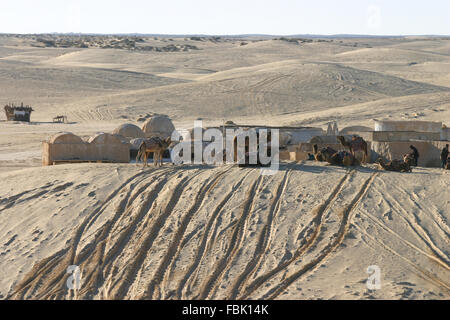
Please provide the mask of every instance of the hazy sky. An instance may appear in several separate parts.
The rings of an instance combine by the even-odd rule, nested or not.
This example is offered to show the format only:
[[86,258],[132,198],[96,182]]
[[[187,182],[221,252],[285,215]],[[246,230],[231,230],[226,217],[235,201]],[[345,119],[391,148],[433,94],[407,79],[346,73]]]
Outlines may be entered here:
[[57,32],[108,33],[148,33],[171,34],[275,34],[279,35],[300,34],[346,34],[413,35],[431,34],[450,35],[450,0],[339,0],[223,0],[219,1],[211,0],[82,0],[0,0],[0,33],[34,33]]

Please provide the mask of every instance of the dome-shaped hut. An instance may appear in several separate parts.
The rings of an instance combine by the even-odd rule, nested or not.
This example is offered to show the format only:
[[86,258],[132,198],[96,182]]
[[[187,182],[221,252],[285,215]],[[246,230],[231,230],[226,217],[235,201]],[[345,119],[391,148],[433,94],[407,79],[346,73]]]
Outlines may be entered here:
[[143,131],[146,137],[155,137],[157,136],[165,139],[171,136],[175,128],[170,118],[166,116],[153,116],[145,121],[143,125]]
[[88,142],[92,144],[107,144],[112,145],[116,144],[118,145],[122,144],[122,142],[117,136],[107,133],[100,132],[89,138]]
[[144,132],[137,126],[133,124],[127,123],[125,123],[116,128],[113,132],[113,134],[120,135],[124,137],[133,139],[140,138],[144,138],[145,136]]
[[60,132],[50,137],[48,141],[51,144],[77,144],[84,143],[84,142],[81,137],[69,132]]

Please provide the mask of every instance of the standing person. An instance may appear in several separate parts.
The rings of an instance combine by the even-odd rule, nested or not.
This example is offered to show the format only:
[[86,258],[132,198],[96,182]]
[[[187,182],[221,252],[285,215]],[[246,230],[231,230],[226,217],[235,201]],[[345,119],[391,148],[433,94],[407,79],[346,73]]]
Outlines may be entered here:
[[412,152],[410,154],[413,156],[414,160],[413,166],[417,166],[418,164],[419,153],[417,149],[412,145],[410,145],[410,149],[412,149]]
[[441,153],[442,168],[445,169],[446,166],[449,153],[449,144],[446,144],[446,145],[443,149]]

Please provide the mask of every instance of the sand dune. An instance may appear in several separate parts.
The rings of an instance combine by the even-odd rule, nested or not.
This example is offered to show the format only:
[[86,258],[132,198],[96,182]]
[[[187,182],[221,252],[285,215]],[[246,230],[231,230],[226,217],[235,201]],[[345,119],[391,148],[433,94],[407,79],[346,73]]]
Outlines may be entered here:
[[[377,100],[384,98],[436,92],[447,92],[449,88],[408,81],[400,78],[334,64],[301,63],[291,61],[247,68],[240,68],[205,76],[197,81],[156,87],[148,89],[131,90],[123,92],[86,98],[74,104],[81,105],[78,109],[71,103],[67,108],[81,112],[88,106],[106,106],[114,119],[123,115],[135,120],[139,114],[144,114],[149,111],[148,104],[152,105],[151,112],[168,114],[175,120],[188,117],[217,118],[245,116],[250,118],[253,114],[268,115],[276,115],[288,112],[304,112]],[[134,108],[123,108],[127,104]],[[209,105],[214,101],[214,109]],[[192,95],[193,90],[198,95]]]
[[[444,39],[410,38],[338,39],[300,43],[270,39],[146,39],[144,44],[159,47],[171,44],[195,45],[200,49],[182,52],[131,51],[119,49],[37,48],[33,38],[0,37],[0,95],[3,102],[33,104],[32,124],[6,122],[4,113],[0,113],[0,293],[2,299],[386,299],[450,299],[449,198],[450,174],[439,169],[415,168],[411,174],[380,172],[372,164],[349,170],[313,162],[283,163],[275,176],[261,176],[258,170],[231,166],[184,165],[142,170],[132,164],[81,164],[41,167],[41,142],[57,132],[69,131],[86,138],[99,131],[110,132],[124,122],[142,125],[137,119],[144,115],[158,113],[169,115],[177,128],[191,128],[194,119],[202,118],[205,125],[219,124],[226,120],[242,123],[325,127],[327,122],[337,120],[340,128],[352,125],[373,126],[372,118],[436,120],[450,125],[449,41]],[[79,265],[83,275],[83,286],[75,293],[66,289],[69,265]],[[372,264],[381,268],[382,290],[367,290],[367,268]],[[51,118],[61,114],[68,115],[69,124],[52,123]]]
[[335,57],[341,61],[374,62],[385,62],[386,57],[389,57],[389,62],[420,63],[433,61],[434,62],[449,61],[450,57],[439,53],[413,50],[409,49],[389,48],[365,48],[363,49],[355,50],[350,52],[346,52],[338,54]]
[[[243,169],[227,166],[212,168],[199,166],[169,167],[142,171],[127,165],[65,165],[52,168],[40,168],[2,175],[2,180],[21,182],[20,186],[2,187],[1,214],[2,269],[1,295],[12,298],[90,298],[126,299],[143,298],[165,299],[244,298],[347,298],[354,299],[372,296],[376,298],[448,298],[450,287],[448,280],[450,256],[448,249],[448,200],[446,196],[450,178],[437,169],[418,169],[412,174],[384,173],[368,168],[349,170],[306,163],[283,165],[279,173],[271,177],[262,177],[256,169]],[[76,297],[66,295],[67,266],[74,264],[82,269],[84,282]],[[372,264],[379,265],[383,273],[384,290],[369,292],[362,280],[366,279],[365,269]],[[322,287],[323,279],[328,279],[328,284]]]

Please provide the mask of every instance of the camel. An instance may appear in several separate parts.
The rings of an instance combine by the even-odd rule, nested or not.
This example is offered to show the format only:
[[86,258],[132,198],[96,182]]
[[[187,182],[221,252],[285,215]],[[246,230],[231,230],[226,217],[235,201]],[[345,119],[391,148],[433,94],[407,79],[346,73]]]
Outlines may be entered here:
[[320,149],[319,151],[316,143],[313,147],[314,156],[315,160],[323,162],[324,161],[330,163],[328,164],[337,165],[352,166],[358,164],[358,160],[350,153],[345,151],[341,151],[339,152],[330,147]]
[[366,162],[368,155],[368,147],[367,143],[363,138],[355,136],[353,136],[351,141],[349,142],[346,141],[344,136],[337,136],[337,138],[343,146],[349,148],[350,151],[353,156],[356,157],[356,152],[361,151],[363,152],[363,158],[361,162],[364,163]]
[[411,165],[410,167],[409,163],[401,160],[394,160],[386,162],[380,157],[374,162],[378,163],[381,168],[387,171],[404,172],[412,172]]
[[412,154],[408,153],[403,156],[403,161],[409,165],[410,166],[414,166],[415,164],[415,160]]
[[320,150],[319,151],[318,146],[316,143],[313,147],[313,151],[314,157],[316,161],[324,162],[328,162],[331,164],[336,164],[334,163],[333,163],[332,156],[338,152],[331,147],[323,148]]
[[146,139],[141,143],[136,159],[136,165],[140,158],[144,163],[143,168],[148,166],[147,160],[148,162],[148,153],[153,151],[153,158],[155,166],[162,166],[162,158],[165,150],[167,150],[171,143],[171,139],[170,137],[164,140],[158,137],[151,137],[153,138]]

